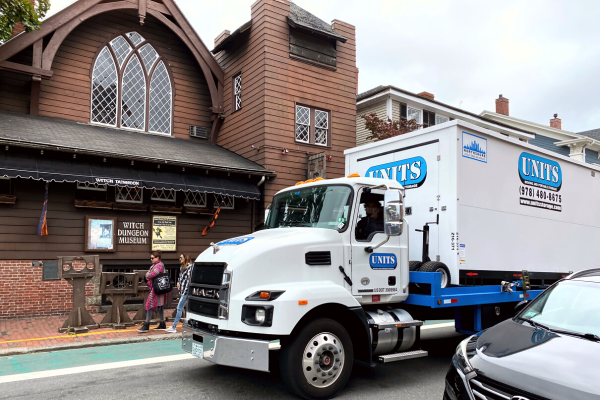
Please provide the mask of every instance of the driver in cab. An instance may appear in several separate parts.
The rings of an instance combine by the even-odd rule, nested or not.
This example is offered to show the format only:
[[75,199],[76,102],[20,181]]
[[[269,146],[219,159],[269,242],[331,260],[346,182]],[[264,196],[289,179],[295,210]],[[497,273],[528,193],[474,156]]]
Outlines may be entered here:
[[368,240],[370,235],[375,232],[384,232],[383,210],[379,201],[373,200],[368,200],[365,204],[366,215],[359,220],[356,227],[355,235],[357,240]]

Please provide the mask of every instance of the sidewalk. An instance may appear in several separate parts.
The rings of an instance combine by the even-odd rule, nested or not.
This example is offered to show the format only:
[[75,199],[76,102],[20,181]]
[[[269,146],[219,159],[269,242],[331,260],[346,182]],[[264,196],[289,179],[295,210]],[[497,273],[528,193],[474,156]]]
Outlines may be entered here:
[[[0,356],[77,348],[158,340],[173,340],[181,337],[181,322],[177,334],[167,334],[163,331],[158,331],[153,329],[157,325],[151,326],[150,331],[146,333],[137,333],[138,325],[126,329],[116,330],[109,328],[92,329],[87,333],[72,335],[58,333],[58,329],[62,325],[67,316],[52,316],[46,317],[0,320]],[[94,320],[99,323],[106,314],[91,314]],[[130,317],[134,316],[136,312],[129,312]],[[171,325],[168,321],[167,327]]]

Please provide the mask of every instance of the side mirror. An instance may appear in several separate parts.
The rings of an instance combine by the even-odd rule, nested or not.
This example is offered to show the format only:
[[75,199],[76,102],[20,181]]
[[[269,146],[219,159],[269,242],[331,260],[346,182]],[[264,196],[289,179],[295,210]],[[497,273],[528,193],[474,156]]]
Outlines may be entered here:
[[403,230],[403,226],[404,212],[402,195],[400,191],[392,189],[393,190],[386,190],[384,198],[384,230],[386,235],[391,236],[398,236],[402,234]]
[[528,304],[529,303],[527,300],[523,300],[518,303],[517,304],[514,308],[514,314],[515,316],[521,312]]

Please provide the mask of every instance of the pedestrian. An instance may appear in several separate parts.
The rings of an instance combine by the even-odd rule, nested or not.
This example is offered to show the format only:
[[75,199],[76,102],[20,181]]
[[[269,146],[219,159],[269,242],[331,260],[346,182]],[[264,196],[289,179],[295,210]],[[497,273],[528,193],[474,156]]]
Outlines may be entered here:
[[164,306],[166,303],[167,294],[159,295],[155,294],[152,284],[152,280],[159,274],[164,272],[165,270],[164,266],[161,260],[161,251],[155,251],[151,253],[150,259],[152,264],[145,276],[149,290],[149,295],[145,305],[146,313],[146,321],[138,331],[139,332],[148,332],[151,318],[154,311],[158,312],[160,320],[159,325],[154,329],[159,330],[165,330],[166,326],[164,318]]
[[176,333],[176,327],[182,315],[183,309],[186,304],[188,295],[188,285],[192,269],[192,261],[190,256],[182,253],[179,257],[180,263],[181,264],[177,287],[180,292],[180,297],[179,302],[177,307],[177,311],[175,319],[171,327],[165,331],[171,333]]

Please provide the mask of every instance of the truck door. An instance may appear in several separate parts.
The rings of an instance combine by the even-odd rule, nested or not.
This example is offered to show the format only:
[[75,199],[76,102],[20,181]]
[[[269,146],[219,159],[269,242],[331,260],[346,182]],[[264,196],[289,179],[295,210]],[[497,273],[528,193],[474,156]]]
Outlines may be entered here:
[[353,295],[360,295],[366,297],[364,302],[387,301],[384,296],[396,294],[400,286],[399,237],[391,237],[387,243],[376,249],[371,253],[367,253],[364,249],[370,246],[376,246],[386,239],[383,227],[384,190],[373,190],[369,192],[364,187],[357,191],[358,200],[353,215],[353,232],[351,232],[352,254],[352,279],[353,283],[352,290]]

